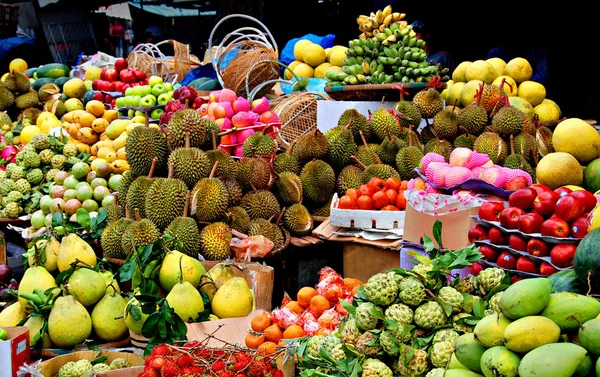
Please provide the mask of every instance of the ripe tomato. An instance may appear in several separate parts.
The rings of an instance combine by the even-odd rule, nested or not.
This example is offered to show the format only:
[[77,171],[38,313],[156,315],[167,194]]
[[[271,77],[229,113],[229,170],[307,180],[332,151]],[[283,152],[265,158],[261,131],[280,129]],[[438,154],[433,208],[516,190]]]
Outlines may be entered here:
[[370,197],[374,194],[375,190],[366,184],[362,184],[361,186],[360,184],[358,191],[358,195],[359,197],[365,195],[369,196]]
[[409,180],[402,180],[400,186],[400,190],[406,190],[408,185]]
[[383,211],[396,211],[399,209],[395,207],[396,206],[390,204],[390,205],[385,206],[382,208],[380,209]]
[[399,190],[398,193],[395,204],[396,204],[396,206],[399,210],[403,210],[406,209],[406,199],[404,195],[404,190]]
[[386,184],[384,180],[378,177],[373,177],[368,183],[367,185],[371,187],[374,191],[378,191],[383,190],[386,188]]
[[396,203],[396,198],[397,200],[398,193],[395,189],[389,188],[385,191],[386,196],[388,197],[389,203],[394,204]]
[[388,189],[392,189],[396,191],[398,191],[399,190],[401,185],[401,181],[398,179],[394,177],[390,177],[385,181]]
[[339,199],[338,208],[339,209],[355,209],[357,208],[356,204],[356,200],[349,196],[345,195]]
[[354,199],[355,202],[358,198],[359,194],[358,195],[358,190],[354,188],[351,188],[346,191],[345,196],[348,196]]
[[376,191],[378,192],[374,193],[372,198],[373,200],[373,207],[377,209],[380,209],[385,206],[389,204],[389,200],[387,196],[384,191]]
[[361,195],[357,200],[357,207],[358,209],[369,210],[373,209],[373,206],[371,196],[365,195]]

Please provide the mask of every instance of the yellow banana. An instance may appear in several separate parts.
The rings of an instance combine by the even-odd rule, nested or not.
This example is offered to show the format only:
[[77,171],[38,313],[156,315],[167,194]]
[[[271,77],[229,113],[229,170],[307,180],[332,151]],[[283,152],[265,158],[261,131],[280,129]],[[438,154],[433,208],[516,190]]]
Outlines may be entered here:
[[393,13],[392,14],[392,18],[394,22],[403,20],[406,16],[406,14],[405,13],[395,12]]
[[392,7],[391,5],[387,5],[383,10],[382,12],[385,19],[388,15],[392,14]]
[[368,28],[373,29],[378,29],[379,25],[379,24],[374,17],[372,18],[371,18],[368,24]]
[[386,42],[393,43],[397,41],[397,39],[395,35],[391,35],[386,38]]
[[379,32],[384,32],[384,31],[386,27],[384,24],[380,24],[378,28]]
[[366,79],[365,75],[362,74],[358,74],[357,76],[356,74],[356,78],[359,83],[365,83],[366,81]]
[[405,20],[402,21],[398,21],[397,24],[399,25],[399,29],[401,30],[405,29],[408,25],[407,21],[403,21]]
[[370,12],[369,18],[370,17],[371,18],[375,18],[376,14],[374,12]]
[[392,20],[392,16],[391,14],[387,16],[386,16],[383,21],[383,23],[385,26],[389,26],[391,24]]
[[361,15],[357,18],[357,22],[359,25],[363,25],[369,22],[369,17],[365,15]]
[[366,32],[364,32],[360,34],[359,37],[361,39],[366,39],[367,37],[365,33]]
[[377,23],[381,24],[382,23],[384,19],[383,12],[380,10],[379,9],[376,13],[376,17],[375,18],[377,22]]
[[412,38],[416,36],[416,32],[413,30],[412,29],[409,33],[409,37]]
[[371,73],[370,69],[370,65],[369,64],[365,59],[362,63],[362,72],[367,75]]

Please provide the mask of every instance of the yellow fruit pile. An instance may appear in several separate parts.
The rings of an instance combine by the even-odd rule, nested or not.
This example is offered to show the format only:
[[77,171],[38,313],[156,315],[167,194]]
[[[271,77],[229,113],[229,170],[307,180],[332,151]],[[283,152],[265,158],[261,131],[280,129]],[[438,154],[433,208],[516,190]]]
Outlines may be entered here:
[[[347,46],[338,45],[325,49],[321,46],[306,39],[299,39],[294,46],[294,56],[296,60],[292,61],[287,67],[299,78],[325,78],[325,73],[328,71],[342,72],[343,61],[346,57]],[[283,77],[289,80],[293,78],[292,72],[286,70]]]
[[541,122],[558,121],[562,115],[559,106],[553,101],[546,97],[546,88],[542,84],[530,80],[533,73],[532,65],[525,59],[521,57],[517,57],[507,62],[497,57],[485,60],[467,61],[461,62],[452,73],[452,79],[448,81],[446,89],[442,92],[442,96],[448,105],[454,105],[464,107],[473,102],[481,83],[502,86],[502,88],[509,97],[510,104],[518,108],[531,117],[537,116],[537,120]]

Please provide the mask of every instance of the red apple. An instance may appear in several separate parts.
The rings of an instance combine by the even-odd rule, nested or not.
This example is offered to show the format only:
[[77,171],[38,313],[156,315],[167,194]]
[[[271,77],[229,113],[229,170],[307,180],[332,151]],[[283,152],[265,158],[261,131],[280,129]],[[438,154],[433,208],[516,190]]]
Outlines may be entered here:
[[471,228],[468,233],[468,236],[469,242],[473,243],[475,241],[486,240],[488,237],[488,233],[487,228],[479,224],[477,224]]
[[588,233],[588,230],[587,215],[584,215],[574,220],[571,225],[571,235],[575,238],[581,239],[585,237]]
[[509,239],[509,247],[510,247],[515,250],[520,251],[526,251],[527,249],[527,240],[523,237],[517,234],[510,234]]
[[553,191],[548,186],[541,184],[537,184],[537,183],[530,186],[529,186],[537,191],[538,195],[542,192],[547,191]]
[[508,191],[514,191],[527,187],[529,182],[527,178],[523,176],[516,176],[505,183],[503,188]]
[[526,187],[519,189],[511,194],[508,199],[509,201],[509,206],[521,208],[525,211],[529,211],[533,209],[533,204],[538,194],[536,190],[530,187]]
[[94,99],[92,100],[97,100],[101,102],[105,102],[104,101],[105,96],[103,92],[99,91],[95,92],[92,98]]
[[116,70],[120,72],[121,71],[128,68],[128,62],[127,60],[123,58],[120,58],[115,60],[114,67]]
[[498,227],[493,227],[488,230],[488,235],[490,242],[496,245],[507,245],[508,243],[508,239],[506,234]]
[[569,224],[564,220],[557,217],[556,218],[552,218],[545,220],[542,226],[540,231],[543,236],[549,236],[563,238],[569,237],[570,231]]
[[520,216],[524,215],[526,213],[521,208],[515,207],[507,207],[501,212],[499,220],[502,226],[507,229],[518,229],[519,220]]
[[597,204],[597,200],[593,193],[590,192],[586,190],[576,190],[569,194],[569,196],[571,196],[579,198],[583,200],[585,204],[585,212],[589,212],[593,210],[596,206]]
[[483,255],[485,259],[492,262],[496,261],[498,253],[495,248],[492,247],[488,245],[481,245],[479,249],[479,252]]
[[108,81],[113,82],[118,80],[119,74],[117,70],[113,68],[106,70],[105,77],[106,81]]
[[111,104],[114,99],[110,94],[106,94],[105,97],[104,101],[103,101],[104,103]]
[[516,269],[519,271],[527,272],[532,273],[537,273],[539,269],[538,268],[537,264],[531,258],[524,256],[520,256],[517,261],[516,265]]
[[146,72],[140,70],[137,68],[133,68],[133,71],[138,81],[144,81],[144,85],[146,85],[148,84]]
[[532,255],[539,257],[544,257],[548,255],[549,251],[549,246],[544,240],[536,238],[533,238],[528,241],[527,246],[527,252]]
[[572,189],[568,188],[569,187],[561,186],[563,187],[559,187],[553,190],[555,192],[561,196],[561,197],[569,194],[573,192]]
[[573,221],[577,218],[583,215],[585,211],[585,203],[583,199],[579,198],[569,195],[565,195],[560,198],[556,203],[555,212],[556,216],[564,220],[569,223]]
[[573,259],[575,255],[577,247],[575,244],[556,244],[550,252],[551,263],[556,266],[561,268],[565,268],[573,266]]
[[6,264],[0,264],[0,282],[4,282],[7,283],[11,280],[13,273],[12,269]]
[[545,219],[539,214],[535,212],[531,212],[533,213],[529,213],[522,215],[519,219],[518,230],[524,233],[531,234],[540,232],[541,226]]
[[118,92],[123,92],[123,88],[124,84],[122,81],[117,81],[114,83],[115,87],[115,91]]
[[98,79],[96,79],[92,81],[92,90],[98,90],[98,83],[101,81]]
[[511,253],[507,251],[503,251],[499,256],[496,262],[497,265],[502,268],[506,269],[510,269],[514,270],[516,268],[516,264],[517,258]]
[[540,266],[540,274],[545,276],[549,276],[557,272],[558,272],[558,270],[550,264],[546,262],[542,262]]
[[480,263],[475,262],[471,264],[470,273],[471,275],[476,276],[484,269],[482,264]]
[[102,80],[106,80],[106,73],[107,69],[102,69],[100,75],[99,79]]
[[483,203],[481,207],[479,208],[478,215],[480,219],[490,221],[499,221],[500,213],[506,208],[502,202],[491,201]]
[[524,279],[524,277],[514,275],[510,277],[511,283],[511,284],[515,284],[515,283]]
[[546,217],[550,216],[554,213],[556,204],[560,198],[559,194],[553,191],[546,191],[539,193],[534,202],[534,211],[543,216]]

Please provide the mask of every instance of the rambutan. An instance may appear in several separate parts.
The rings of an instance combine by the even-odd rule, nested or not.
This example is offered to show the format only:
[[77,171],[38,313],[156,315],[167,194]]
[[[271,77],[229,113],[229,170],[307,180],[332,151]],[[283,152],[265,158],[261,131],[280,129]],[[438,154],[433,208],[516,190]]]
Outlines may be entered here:
[[171,353],[171,349],[165,344],[158,344],[160,345],[156,345],[152,350],[151,355],[157,356],[162,355],[166,355]]
[[284,375],[282,371],[278,369],[277,369],[272,372],[272,377],[284,377]]
[[217,360],[213,365],[211,369],[215,372],[217,372],[225,370],[226,366],[225,362],[222,360]]
[[180,369],[175,365],[165,365],[161,370],[161,377],[177,377],[180,373]]
[[177,359],[176,364],[179,368],[183,368],[182,369],[193,365],[195,362],[194,358],[193,358],[189,355],[183,355]]
[[147,365],[154,369],[160,370],[162,368],[166,365],[166,361],[164,357],[158,356],[154,357],[149,361],[150,362],[146,361]]

